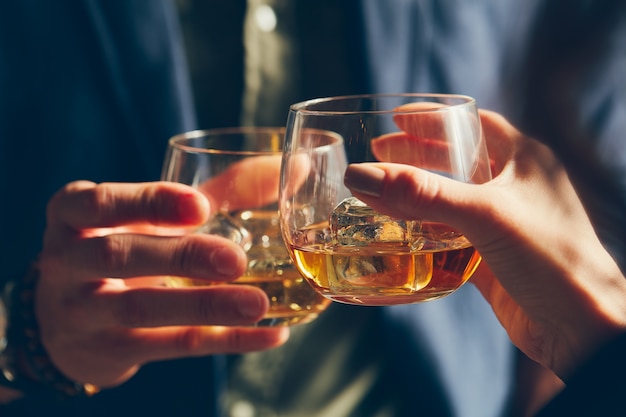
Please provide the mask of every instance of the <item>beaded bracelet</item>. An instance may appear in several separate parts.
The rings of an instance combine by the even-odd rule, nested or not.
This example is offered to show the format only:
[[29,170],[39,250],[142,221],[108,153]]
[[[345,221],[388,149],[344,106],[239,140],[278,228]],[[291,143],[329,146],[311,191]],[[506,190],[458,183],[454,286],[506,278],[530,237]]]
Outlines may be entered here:
[[[34,264],[23,279],[15,283],[8,300],[9,322],[7,333],[8,342],[14,362],[19,354],[37,381],[27,381],[26,377],[18,378],[14,370],[4,370],[5,374],[14,374],[9,376],[18,382],[15,387],[20,390],[31,391],[45,389],[56,391],[64,397],[81,396],[90,396],[100,391],[96,386],[89,384],[82,384],[69,379],[56,368],[50,359],[40,339],[39,329],[34,309],[35,293],[35,287],[39,278],[39,269]],[[18,346],[22,349],[16,352]]]

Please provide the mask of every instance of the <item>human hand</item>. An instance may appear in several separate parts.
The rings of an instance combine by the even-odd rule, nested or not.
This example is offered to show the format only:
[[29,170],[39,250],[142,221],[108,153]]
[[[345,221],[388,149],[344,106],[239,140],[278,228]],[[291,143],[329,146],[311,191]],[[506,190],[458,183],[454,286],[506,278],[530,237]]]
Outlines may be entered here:
[[223,172],[199,185],[198,189],[209,199],[212,212],[220,210],[227,211],[234,211],[240,209],[258,208],[276,202],[278,197],[281,161],[281,155],[263,155],[246,158],[232,164]]
[[[134,375],[141,365],[151,361],[208,354],[246,352],[279,346],[288,336],[287,328],[229,327],[251,324],[263,317],[268,307],[268,300],[262,291],[254,287],[225,285],[187,288],[168,288],[157,284],[167,275],[226,282],[236,279],[246,268],[245,254],[236,244],[217,236],[195,234],[175,235],[206,222],[210,209],[207,200],[198,192],[181,184],[162,182],[137,184],[107,183],[97,185],[86,181],[78,181],[67,185],[52,198],[48,207],[43,249],[39,259],[40,278],[36,291],[36,313],[43,343],[56,367],[71,379],[104,387],[120,384]],[[156,229],[171,232],[172,236],[153,236]]]
[[[626,280],[614,261],[601,244],[564,168],[547,147],[523,135],[500,116],[492,112],[481,111],[481,120],[487,141],[495,179],[480,185],[457,182],[410,166],[385,162],[351,165],[346,172],[345,183],[357,197],[378,211],[404,219],[427,219],[443,222],[464,233],[480,252],[485,262],[472,280],[490,304],[512,340],[526,355],[565,378],[603,343],[626,330]],[[393,143],[381,143],[377,146],[393,150]],[[400,127],[406,128],[405,120],[397,120]]]
[[[198,190],[202,192],[210,202],[211,215],[220,210],[228,212],[243,209],[260,208],[277,202],[280,185],[281,155],[263,155],[246,158],[232,164],[223,172],[198,185]],[[306,155],[296,155],[292,158],[297,162],[291,172],[289,190],[297,190],[305,181],[311,167],[310,161]]]

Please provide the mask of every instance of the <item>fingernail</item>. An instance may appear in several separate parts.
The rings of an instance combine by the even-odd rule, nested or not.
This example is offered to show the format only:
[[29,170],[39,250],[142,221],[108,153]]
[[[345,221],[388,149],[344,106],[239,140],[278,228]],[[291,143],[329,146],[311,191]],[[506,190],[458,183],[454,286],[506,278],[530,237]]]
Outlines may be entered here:
[[239,312],[243,317],[253,319],[258,319],[264,314],[266,307],[267,302],[263,295],[255,292],[246,292],[239,294],[237,300],[237,308]]
[[381,197],[383,190],[385,175],[386,175],[385,171],[370,165],[358,164],[353,164],[348,166],[344,176],[344,184],[349,188],[356,192],[375,197]]
[[229,277],[236,276],[240,271],[241,258],[246,255],[243,255],[240,250],[230,248],[220,248],[213,251],[210,256],[210,260],[215,271],[222,275]]

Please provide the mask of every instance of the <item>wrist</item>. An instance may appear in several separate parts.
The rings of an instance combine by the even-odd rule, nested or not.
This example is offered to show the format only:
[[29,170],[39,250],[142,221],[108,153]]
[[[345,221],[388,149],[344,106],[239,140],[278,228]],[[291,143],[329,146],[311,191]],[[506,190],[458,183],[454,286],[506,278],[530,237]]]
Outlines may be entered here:
[[8,324],[8,321],[6,305],[4,301],[4,294],[0,294],[0,404],[6,404],[22,397],[23,393],[16,389],[9,388],[12,381],[9,379],[12,375],[9,370],[8,359],[9,358],[7,350],[8,340],[6,332]]
[[5,285],[0,294],[0,388],[3,388],[0,392],[0,403],[6,403],[21,398],[29,388],[29,380],[18,377],[19,373],[16,369],[17,363],[17,344],[9,329],[10,315],[9,306],[12,304],[11,299],[15,282],[10,282]]
[[63,397],[91,395],[99,390],[95,386],[88,384],[82,384],[71,380],[63,375],[52,363],[39,337],[39,329],[34,310],[35,294],[35,289],[39,276],[38,268],[34,265],[23,279],[7,284],[2,295],[5,316],[4,348],[0,354],[0,385],[26,395],[45,393],[56,393]]

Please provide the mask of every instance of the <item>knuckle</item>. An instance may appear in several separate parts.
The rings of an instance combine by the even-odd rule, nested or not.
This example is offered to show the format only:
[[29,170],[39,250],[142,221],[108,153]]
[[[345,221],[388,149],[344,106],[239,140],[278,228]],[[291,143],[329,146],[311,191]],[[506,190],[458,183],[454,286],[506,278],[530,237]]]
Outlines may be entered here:
[[138,191],[138,200],[141,205],[141,209],[148,217],[157,221],[162,217],[162,213],[164,209],[164,205],[168,203],[168,199],[160,198],[159,188],[154,184],[149,184]]
[[220,309],[215,307],[215,302],[211,298],[205,297],[199,300],[195,303],[195,307],[196,317],[202,322],[215,322],[217,317],[220,313]]
[[98,184],[91,188],[88,192],[84,193],[82,202],[86,211],[91,213],[94,219],[100,220],[106,217],[106,211],[109,206],[111,206],[114,199],[114,194],[111,189],[111,188],[104,184]]
[[183,274],[188,275],[192,274],[197,257],[203,253],[200,243],[194,234],[193,235],[185,236],[177,240],[177,244],[175,249],[172,253],[172,261],[175,268]]
[[399,206],[404,215],[411,217],[416,216],[416,208],[420,211],[429,210],[436,199],[439,192],[438,184],[434,181],[430,181],[428,176],[417,176],[414,172],[410,171],[399,175],[397,179],[397,186],[402,193],[406,197],[401,199]]
[[128,240],[125,236],[117,234],[112,234],[97,238],[99,243],[99,246],[97,262],[102,270],[107,271],[114,274],[118,271],[122,270],[127,264],[129,255],[129,248],[130,246]]
[[50,218],[54,218],[64,205],[64,203],[68,197],[78,194],[95,186],[95,183],[88,181],[81,180],[68,183],[54,193],[48,202],[46,209],[47,216]]
[[202,328],[194,327],[190,327],[182,330],[178,333],[174,341],[176,350],[185,354],[192,355],[197,353],[201,351],[203,346]]
[[126,291],[120,298],[119,308],[117,310],[117,321],[122,324],[129,327],[141,327],[146,325],[146,315],[139,298],[136,292],[132,291]]
[[231,351],[241,351],[243,344],[244,340],[244,336],[242,330],[236,328],[228,334],[226,344],[227,342],[227,349]]

